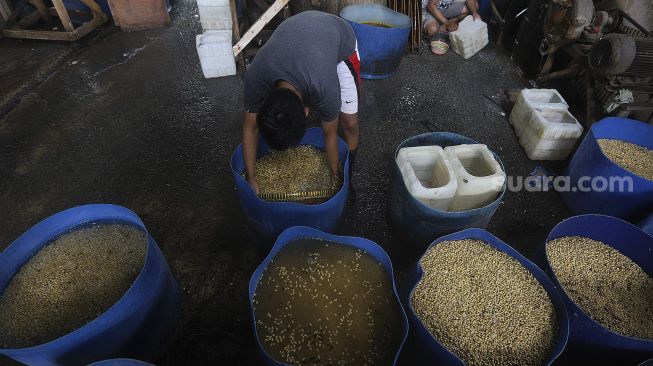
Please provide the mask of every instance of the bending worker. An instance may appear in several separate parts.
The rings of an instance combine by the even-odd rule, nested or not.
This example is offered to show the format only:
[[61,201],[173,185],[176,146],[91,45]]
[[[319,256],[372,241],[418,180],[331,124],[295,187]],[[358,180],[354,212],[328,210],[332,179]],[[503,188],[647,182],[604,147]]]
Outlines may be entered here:
[[[246,178],[258,195],[259,189],[255,176],[257,149],[259,133],[272,149],[284,150],[297,144],[305,132],[309,110],[315,110],[320,116],[331,173],[335,176],[339,174],[338,129],[340,125],[350,152],[350,173],[356,154],[359,141],[358,106],[360,87],[360,64],[354,31],[346,21],[336,16],[316,11],[307,11],[291,17],[280,24],[266,44],[260,49],[246,73],[244,83],[244,98],[245,108],[242,143]],[[350,188],[353,200],[356,194]]]

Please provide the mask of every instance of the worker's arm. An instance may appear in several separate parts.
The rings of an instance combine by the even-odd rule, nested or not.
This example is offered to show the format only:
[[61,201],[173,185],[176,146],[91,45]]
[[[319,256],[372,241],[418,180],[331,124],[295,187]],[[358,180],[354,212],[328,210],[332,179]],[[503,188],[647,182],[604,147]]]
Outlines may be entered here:
[[322,127],[324,135],[326,151],[332,175],[334,176],[338,176],[339,164],[338,139],[337,130],[338,132],[338,120],[337,117],[334,121],[322,122]]
[[472,15],[474,20],[480,20],[481,18],[478,11],[478,4],[476,0],[466,0],[466,5],[468,10]]
[[242,143],[243,151],[243,156],[245,164],[245,171],[246,179],[252,187],[256,194],[260,193],[256,178],[256,161],[259,133],[259,132],[256,120],[257,113],[253,113],[245,112],[244,118]]
[[441,11],[437,8],[437,4],[438,0],[429,0],[428,4],[427,9],[441,24],[445,24],[447,21],[447,19]]

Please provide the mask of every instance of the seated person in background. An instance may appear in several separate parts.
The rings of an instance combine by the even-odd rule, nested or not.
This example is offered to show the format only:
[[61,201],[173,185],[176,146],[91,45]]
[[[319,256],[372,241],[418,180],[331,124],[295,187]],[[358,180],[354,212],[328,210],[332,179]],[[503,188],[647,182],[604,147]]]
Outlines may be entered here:
[[422,23],[424,32],[431,42],[431,49],[434,54],[442,55],[446,53],[449,47],[443,37],[439,36],[439,33],[445,33],[454,31],[458,29],[458,23],[464,19],[469,13],[471,8],[471,13],[475,20],[480,19],[476,0],[422,0]]

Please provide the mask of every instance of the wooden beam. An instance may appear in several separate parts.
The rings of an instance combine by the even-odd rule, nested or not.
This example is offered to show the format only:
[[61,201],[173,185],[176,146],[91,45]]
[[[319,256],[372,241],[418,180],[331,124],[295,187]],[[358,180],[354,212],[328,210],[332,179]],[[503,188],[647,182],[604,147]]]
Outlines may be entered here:
[[64,28],[67,32],[71,32],[75,30],[66,9],[64,4],[62,0],[52,0],[54,6],[62,23]]
[[52,21],[52,17],[51,16],[48,8],[43,1],[44,0],[29,0],[28,2],[36,8],[41,17],[42,20],[48,24]]
[[81,0],[82,3],[89,7],[94,15],[97,14],[104,14],[103,10],[97,2],[93,0]]
[[0,18],[6,22],[11,17],[12,11],[11,3],[6,0],[0,0]]
[[265,12],[250,28],[243,36],[239,42],[233,47],[234,56],[237,56],[256,36],[284,7],[288,4],[289,0],[276,0]]
[[[102,14],[97,16],[88,22],[70,32],[66,31],[42,31],[18,29],[15,28],[3,30],[3,34],[7,37],[11,38],[34,39],[46,40],[65,41],[77,41],[108,20],[107,19],[106,15]],[[35,14],[38,21],[39,16],[39,12],[35,12],[28,16],[34,18]]]

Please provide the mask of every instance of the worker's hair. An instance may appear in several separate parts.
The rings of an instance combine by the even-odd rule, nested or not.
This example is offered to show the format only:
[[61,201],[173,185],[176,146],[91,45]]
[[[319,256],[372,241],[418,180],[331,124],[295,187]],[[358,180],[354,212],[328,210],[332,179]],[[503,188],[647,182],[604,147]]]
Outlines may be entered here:
[[289,90],[285,89],[274,89],[265,100],[257,116],[257,123],[262,137],[271,148],[277,150],[284,150],[297,144],[304,135],[306,128],[306,119],[304,106],[300,98],[296,94]]

